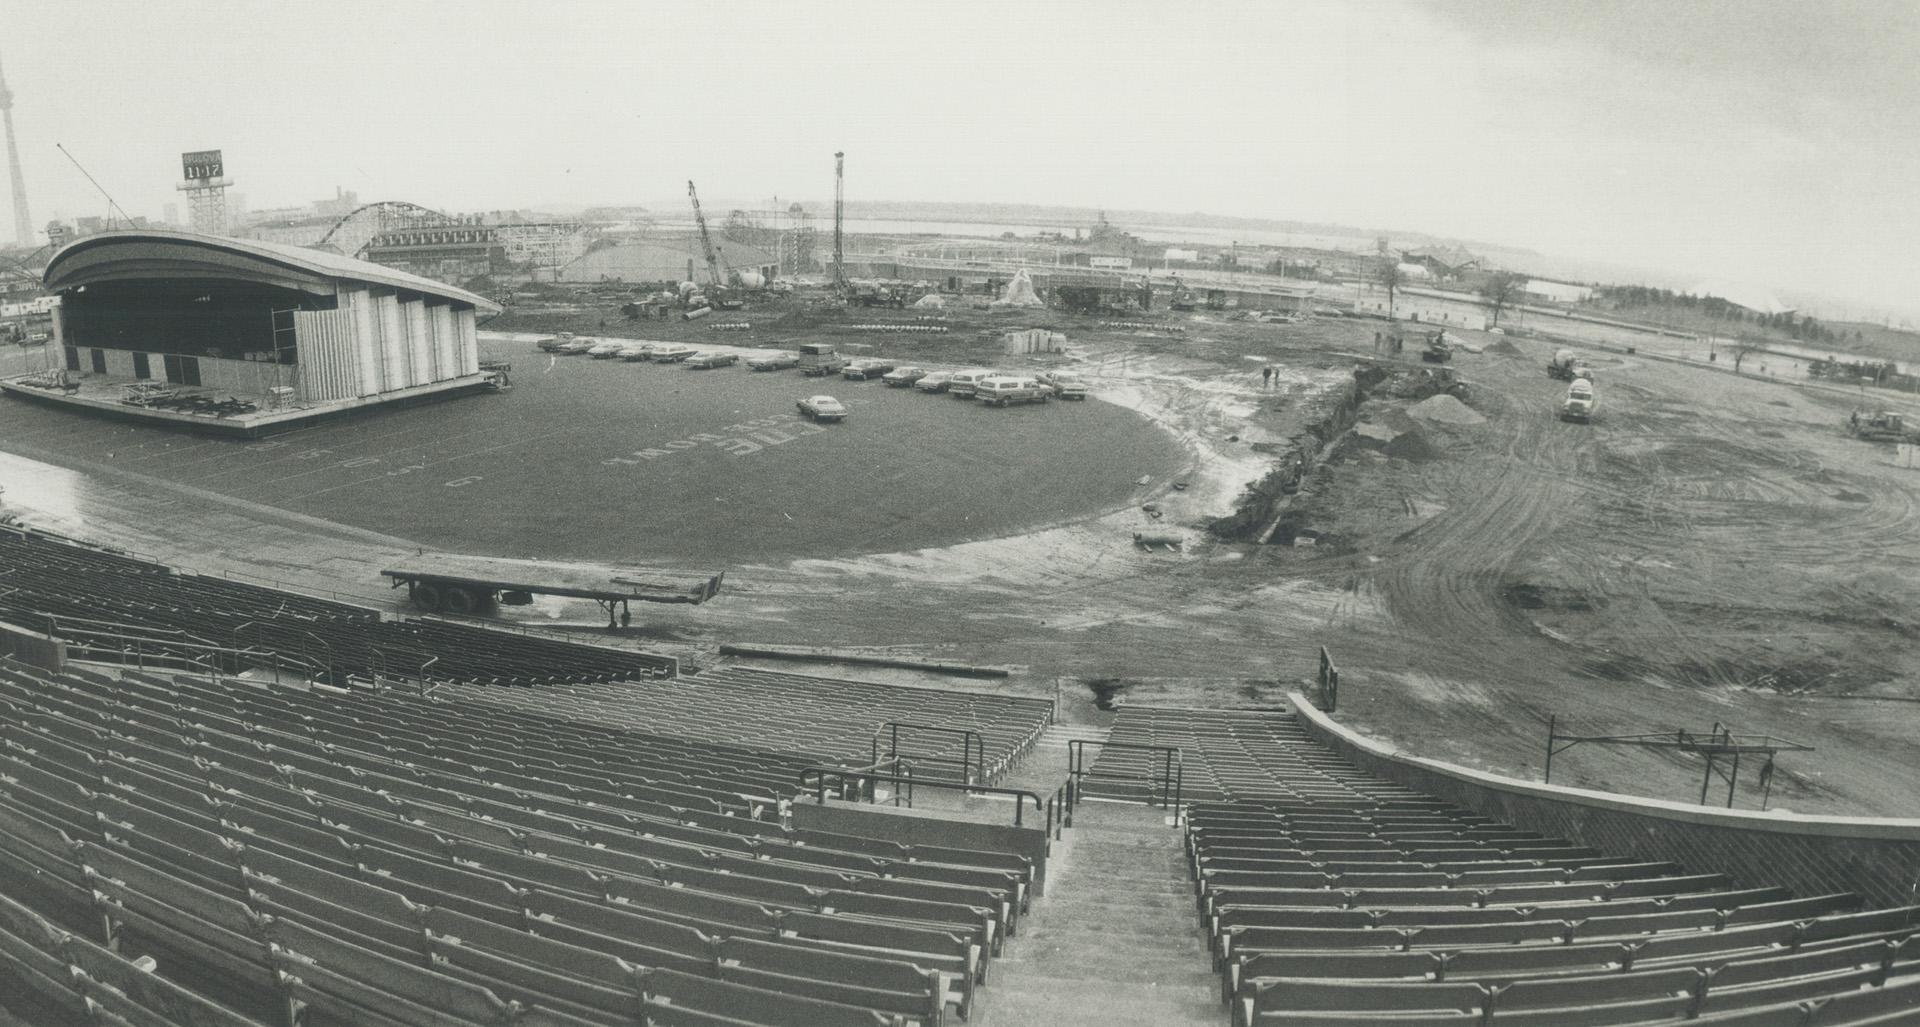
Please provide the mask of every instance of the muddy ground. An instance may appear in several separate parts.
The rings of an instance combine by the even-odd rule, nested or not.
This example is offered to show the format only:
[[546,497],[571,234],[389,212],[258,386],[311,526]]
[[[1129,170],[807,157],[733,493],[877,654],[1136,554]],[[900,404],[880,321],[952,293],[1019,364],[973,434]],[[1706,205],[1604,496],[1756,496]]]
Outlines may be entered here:
[[[903,318],[897,311],[746,312],[752,332],[714,332],[691,322],[621,322],[616,312],[587,310],[489,329],[597,331],[755,346],[818,338],[860,343],[888,356],[987,363],[1004,328],[1044,324],[1069,333],[1068,354],[1105,400],[1128,405],[1172,433],[1192,454],[1183,489],[1155,481],[1133,508],[1019,535],[906,552],[733,566],[722,598],[701,608],[646,610],[627,634],[600,634],[591,606],[543,605],[518,616],[618,644],[646,645],[706,665],[724,641],[826,646],[1013,666],[1016,675],[994,687],[1062,697],[1076,719],[1096,715],[1094,700],[1268,706],[1311,677],[1318,645],[1330,646],[1344,671],[1340,719],[1415,753],[1537,778],[1548,716],[1581,735],[1706,730],[1717,722],[1816,746],[1781,758],[1769,801],[1799,812],[1920,816],[1920,689],[1916,689],[1920,471],[1893,466],[1893,451],[1845,438],[1848,397],[1638,356],[1597,354],[1601,411],[1593,425],[1561,424],[1553,412],[1563,387],[1542,374],[1550,344],[1468,333],[1453,366],[1468,383],[1464,406],[1395,386],[1420,369],[1413,356],[1362,377],[1374,387],[1353,403],[1354,368],[1372,364],[1373,321],[1249,324],[1218,314],[1173,315],[1182,332],[1104,329],[1097,318],[950,310],[946,336],[876,338],[846,325]],[[409,541],[202,495],[189,499],[139,476],[94,476],[85,480],[86,508],[40,509],[6,496],[16,512],[200,568],[258,573],[393,606],[375,572]],[[1701,765],[1689,755],[1584,745],[1556,758],[1554,781],[1686,801],[1699,797]],[[1326,457],[1300,489],[1222,539],[1209,535],[1276,466],[1303,452]],[[1140,549],[1134,532],[1179,533],[1181,549]],[[1762,799],[1749,763],[1735,799],[1745,809]],[[1259,370],[1279,364],[1279,384],[1263,389]],[[33,466],[8,460],[0,474],[36,474]],[[1259,544],[1267,532],[1313,544]]]

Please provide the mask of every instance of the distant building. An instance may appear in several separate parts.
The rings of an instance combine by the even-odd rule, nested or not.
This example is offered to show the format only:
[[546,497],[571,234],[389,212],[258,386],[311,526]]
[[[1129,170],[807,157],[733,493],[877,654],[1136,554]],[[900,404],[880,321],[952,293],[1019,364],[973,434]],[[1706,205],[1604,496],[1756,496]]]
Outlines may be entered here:
[[279,244],[297,246],[312,246],[326,237],[338,220],[337,216],[305,214],[301,216],[273,218],[253,223],[241,233],[246,237]]
[[1588,302],[1596,291],[1590,286],[1540,279],[1530,279],[1522,286],[1522,291],[1526,296],[1550,302],[1574,304]]
[[[678,240],[658,240],[607,247],[584,255],[561,268],[558,280],[578,283],[617,282],[634,284],[691,280],[704,284],[707,280],[704,252],[697,238],[688,235]],[[777,275],[779,258],[766,251],[717,238],[715,246],[722,267],[729,272],[754,272],[771,281]]]
[[375,235],[366,246],[365,259],[438,281],[457,285],[491,273],[506,261],[506,252],[494,226],[471,223],[403,227]]
[[586,225],[576,221],[510,222],[493,225],[495,236],[502,246],[506,261],[512,264],[530,266],[536,269],[559,269],[585,255],[592,236]]
[[1458,245],[1449,247],[1429,247],[1403,251],[1401,259],[1403,263],[1421,266],[1435,277],[1446,277],[1470,270],[1484,270],[1487,266],[1486,259]]
[[1197,262],[1199,258],[1199,251],[1193,249],[1169,248],[1165,250],[1163,259],[1168,262]]

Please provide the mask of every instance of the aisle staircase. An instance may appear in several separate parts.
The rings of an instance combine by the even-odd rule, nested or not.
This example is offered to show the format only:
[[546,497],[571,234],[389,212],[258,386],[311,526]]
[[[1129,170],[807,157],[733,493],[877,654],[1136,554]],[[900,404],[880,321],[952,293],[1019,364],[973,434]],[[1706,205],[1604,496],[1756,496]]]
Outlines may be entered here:
[[982,992],[977,1020],[984,1027],[1040,1024],[1095,1027],[1122,1024],[1219,1027],[1224,1018],[1219,1003],[1219,987],[1198,926],[1180,833],[1166,810],[1139,805],[1100,802],[1080,805],[1073,826],[1052,849],[1047,894],[995,964],[992,984]]

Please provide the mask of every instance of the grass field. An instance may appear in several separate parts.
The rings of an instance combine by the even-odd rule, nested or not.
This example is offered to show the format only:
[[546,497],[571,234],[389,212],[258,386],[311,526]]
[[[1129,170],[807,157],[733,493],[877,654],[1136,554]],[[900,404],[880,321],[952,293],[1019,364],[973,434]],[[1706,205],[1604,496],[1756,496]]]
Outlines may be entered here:
[[[16,400],[0,402],[0,446],[47,463],[102,465],[405,538],[431,548],[516,557],[713,566],[918,548],[1010,533],[1125,505],[1143,473],[1161,482],[1184,465],[1179,442],[1127,410],[1097,401],[999,409],[867,383],[806,379],[793,371],[762,373],[547,356],[526,343],[487,343],[485,355],[514,361],[512,391],[372,414],[254,442],[216,439],[99,419]],[[796,417],[796,399],[818,391],[836,395],[852,410],[844,423],[819,426]]]

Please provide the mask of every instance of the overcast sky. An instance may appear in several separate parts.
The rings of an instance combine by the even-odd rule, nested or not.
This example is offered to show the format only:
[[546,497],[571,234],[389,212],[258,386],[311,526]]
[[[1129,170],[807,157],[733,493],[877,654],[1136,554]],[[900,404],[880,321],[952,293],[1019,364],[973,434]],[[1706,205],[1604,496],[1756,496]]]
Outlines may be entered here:
[[1023,202],[1275,217],[1434,233],[1832,295],[1904,310],[1920,309],[1920,4],[1908,2],[1168,2],[809,2],[646,5],[608,2],[65,2],[9,5],[0,46],[34,219],[104,213],[104,203],[55,147],[63,142],[130,212],[157,215],[174,194],[182,149],[224,148],[229,174],[254,208],[307,203],[345,185],[365,199],[402,199],[445,210],[642,201],[677,195],[690,177],[716,202],[831,197],[832,151],[847,150],[851,198]]

